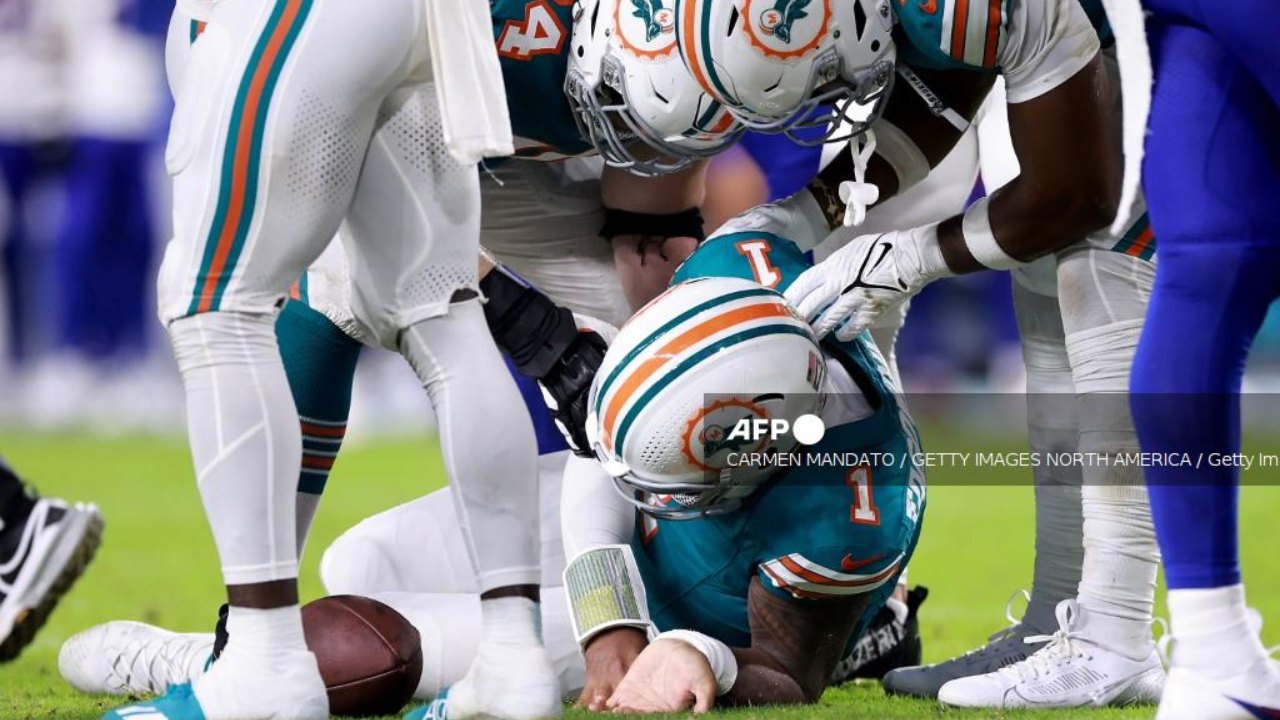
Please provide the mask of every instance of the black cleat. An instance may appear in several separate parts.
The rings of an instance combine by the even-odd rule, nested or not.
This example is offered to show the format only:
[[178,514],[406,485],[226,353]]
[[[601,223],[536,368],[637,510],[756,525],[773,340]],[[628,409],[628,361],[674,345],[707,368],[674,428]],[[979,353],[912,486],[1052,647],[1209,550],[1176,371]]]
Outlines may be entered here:
[[[101,542],[104,520],[96,506],[80,504],[69,506],[60,500],[39,498],[30,494],[22,499],[24,512],[10,512],[5,520],[5,508],[0,508],[0,663],[14,660],[29,645],[61,599],[86,569]],[[17,481],[1,463],[0,472],[10,484]]]
[[905,619],[900,620],[894,610],[886,604],[882,607],[866,629],[851,652],[839,663],[833,676],[833,684],[855,679],[881,679],[890,671],[897,668],[920,665],[922,657],[922,647],[917,616],[919,608],[928,595],[928,588],[918,585],[907,592],[907,613]]

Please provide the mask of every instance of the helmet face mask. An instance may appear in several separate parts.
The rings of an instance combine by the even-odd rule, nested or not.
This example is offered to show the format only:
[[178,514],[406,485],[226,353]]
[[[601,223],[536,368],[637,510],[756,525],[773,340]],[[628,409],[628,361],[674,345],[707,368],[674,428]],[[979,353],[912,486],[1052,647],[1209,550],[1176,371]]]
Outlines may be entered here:
[[706,278],[676,285],[640,311],[621,331],[602,364],[591,391],[587,429],[591,445],[619,492],[644,513],[666,519],[687,519],[731,512],[775,471],[760,458],[793,450],[798,441],[789,433],[758,432],[760,424],[820,412],[827,364],[810,328],[775,291],[739,278]]
[[579,0],[575,8],[571,50],[564,90],[581,135],[596,148],[607,164],[640,175],[656,175],[679,171],[699,159],[717,153],[735,141],[742,130],[725,108],[706,95],[683,67],[675,47],[672,10],[663,7],[663,0]]

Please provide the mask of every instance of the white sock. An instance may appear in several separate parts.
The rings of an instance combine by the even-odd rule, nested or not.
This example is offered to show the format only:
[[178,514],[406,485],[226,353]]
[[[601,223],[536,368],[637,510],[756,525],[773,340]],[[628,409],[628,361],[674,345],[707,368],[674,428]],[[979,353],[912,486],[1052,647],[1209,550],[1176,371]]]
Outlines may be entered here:
[[1079,448],[1090,460],[1084,464],[1082,490],[1084,554],[1079,592],[1083,635],[1101,645],[1134,658],[1144,657],[1151,651],[1151,624],[1160,555],[1141,466],[1119,460],[1135,457],[1140,450],[1129,407],[1127,389],[1132,357],[1141,329],[1141,320],[1128,320],[1098,325],[1069,335],[1067,341],[1078,397]]
[[234,648],[237,652],[272,652],[280,650],[306,650],[300,607],[295,605],[270,609],[259,609],[230,606],[228,610],[227,630],[229,635],[228,648]]
[[478,299],[451,304],[447,314],[416,323],[401,334],[400,349],[427,391],[440,423],[440,439],[458,519],[481,591],[514,585],[537,585],[541,581],[539,525],[539,490],[536,445],[532,424],[515,383],[492,340]]
[[237,585],[296,578],[295,495],[301,456],[300,427],[275,336],[274,316],[224,312],[211,312],[177,320],[170,325],[169,333],[186,392],[189,440],[199,489],[220,558],[226,585]]
[[1179,666],[1192,668],[1198,672],[1212,677],[1226,679],[1245,673],[1254,663],[1267,662],[1268,657],[1255,630],[1249,624],[1243,584],[1216,588],[1169,590],[1168,597],[1172,634],[1174,639],[1173,662]]
[[503,598],[481,600],[481,642],[488,644],[495,644],[519,646],[542,645],[542,636],[540,604],[524,597],[503,597]]

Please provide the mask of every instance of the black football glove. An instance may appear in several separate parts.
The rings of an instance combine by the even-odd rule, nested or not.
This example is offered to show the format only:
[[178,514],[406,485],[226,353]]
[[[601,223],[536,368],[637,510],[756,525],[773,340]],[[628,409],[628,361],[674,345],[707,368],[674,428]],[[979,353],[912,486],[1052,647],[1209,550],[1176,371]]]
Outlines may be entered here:
[[588,396],[594,377],[602,362],[608,347],[606,342],[600,334],[590,329],[580,329],[578,334],[552,369],[539,382],[543,392],[544,402],[552,413],[556,424],[573,452],[580,457],[591,458],[595,455],[587,439],[586,426],[588,407]]
[[835,684],[858,678],[879,680],[892,669],[920,665],[922,661],[922,646],[919,632],[918,611],[928,594],[928,588],[921,586],[908,590],[906,603],[907,611],[905,618],[900,619],[893,609],[886,604],[882,607],[863,632],[851,653],[840,662],[833,674],[832,683]]

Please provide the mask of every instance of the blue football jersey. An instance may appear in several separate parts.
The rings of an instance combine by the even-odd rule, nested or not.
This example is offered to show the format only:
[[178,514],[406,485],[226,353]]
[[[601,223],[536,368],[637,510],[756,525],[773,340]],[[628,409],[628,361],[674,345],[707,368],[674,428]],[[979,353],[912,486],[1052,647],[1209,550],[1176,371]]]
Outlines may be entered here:
[[[661,630],[690,626],[739,648],[750,644],[746,594],[753,576],[777,595],[798,599],[826,598],[869,593],[872,599],[862,618],[869,620],[892,591],[916,544],[925,501],[924,475],[910,459],[920,450],[918,432],[902,406],[884,361],[865,334],[849,343],[823,342],[829,361],[840,363],[859,386],[873,410],[867,418],[828,428],[821,442],[804,450],[808,457],[841,462],[814,461],[780,470],[743,502],[741,509],[724,515],[679,521],[642,517],[633,544],[647,591],[651,617]],[[673,282],[708,276],[740,276],[782,290],[809,265],[803,254],[793,242],[768,233],[736,233],[709,238],[676,272]]]

